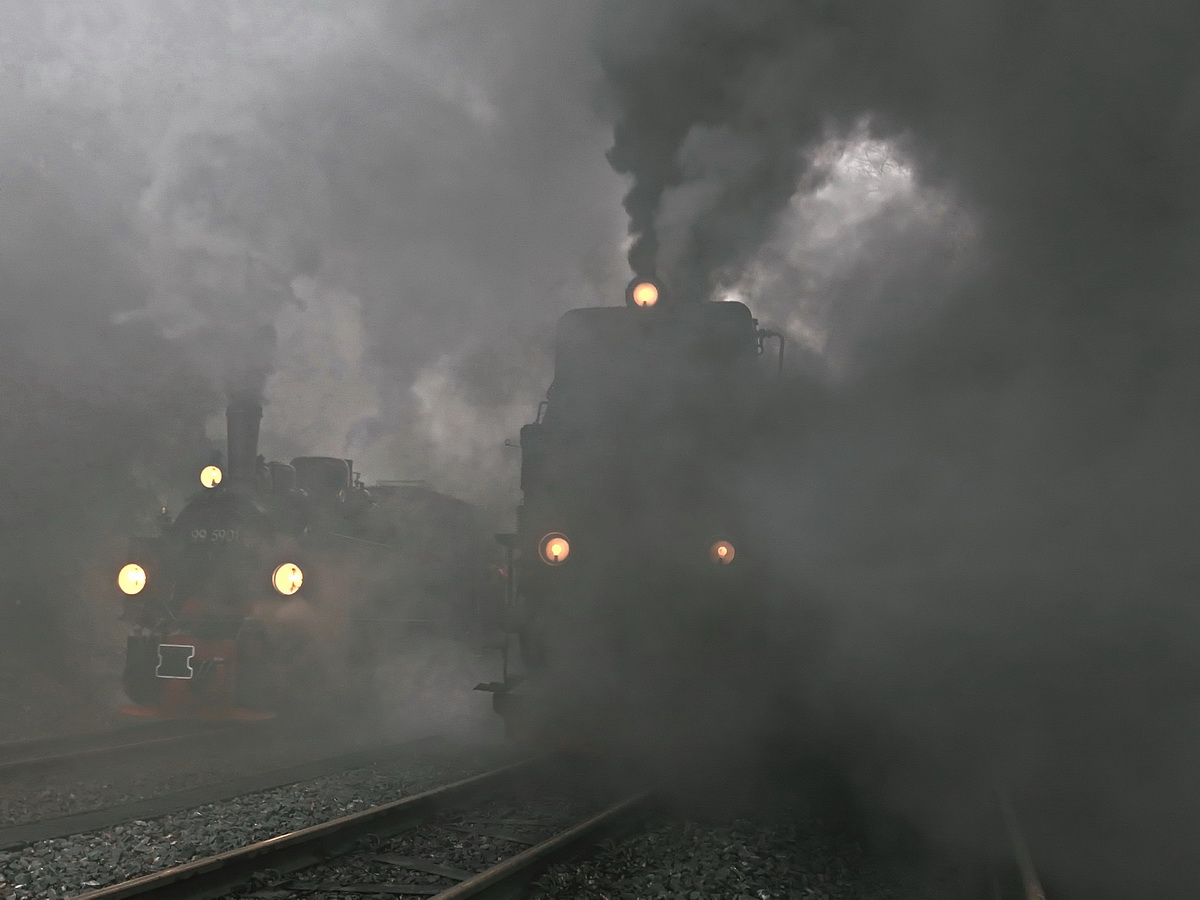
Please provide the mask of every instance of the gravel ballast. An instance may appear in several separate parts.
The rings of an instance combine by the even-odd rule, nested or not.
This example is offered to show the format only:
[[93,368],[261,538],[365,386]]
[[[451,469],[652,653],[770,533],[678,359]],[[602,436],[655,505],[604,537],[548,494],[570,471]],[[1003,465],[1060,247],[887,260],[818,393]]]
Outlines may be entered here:
[[554,867],[539,880],[533,897],[590,900],[648,900],[655,898],[683,898],[687,900],[849,900],[892,900],[901,896],[883,875],[875,871],[862,849],[851,842],[827,835],[820,828],[778,823],[758,823],[741,818],[725,823],[706,823],[689,820],[660,821],[604,848],[587,859]]
[[258,888],[240,896],[246,900],[271,900],[302,896],[317,900],[347,897],[347,888],[361,887],[360,895],[374,898],[381,889],[401,886],[432,892],[448,889],[460,881],[485,870],[571,826],[597,811],[594,800],[552,793],[532,798],[488,801],[419,826],[379,844],[294,874],[277,887]]
[[415,753],[386,766],[371,766],[298,784],[245,796],[148,821],[137,821],[105,830],[35,843],[12,851],[0,852],[0,896],[6,900],[57,900],[309,826],[406,796],[498,766],[513,758],[510,749],[502,747],[475,747],[453,752],[441,747],[437,758]]
[[212,786],[369,748],[400,744],[432,733],[357,734],[279,722],[268,722],[195,735],[183,741],[102,754],[31,771],[0,773],[0,828],[60,818],[110,808],[186,790]]

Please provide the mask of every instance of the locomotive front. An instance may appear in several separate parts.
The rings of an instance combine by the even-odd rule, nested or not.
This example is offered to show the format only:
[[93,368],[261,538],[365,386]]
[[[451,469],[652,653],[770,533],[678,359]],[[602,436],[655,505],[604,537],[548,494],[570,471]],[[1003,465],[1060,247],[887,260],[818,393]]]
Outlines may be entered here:
[[487,579],[489,544],[473,507],[417,483],[382,483],[367,489],[354,471],[352,460],[321,456],[295,457],[290,464],[264,461],[257,453],[261,405],[236,399],[228,407],[228,473],[211,464],[201,471],[201,488],[173,522],[163,517],[161,535],[135,539],[115,581],[134,631],[128,639],[123,689],[135,703],[123,710],[134,716],[257,719],[288,711],[304,717],[365,715],[381,697],[375,680],[378,665],[428,640],[469,640]]
[[554,380],[534,422],[522,428],[521,502],[515,534],[506,538],[512,552],[509,609],[523,674],[506,664],[503,681],[492,684],[497,711],[508,718],[522,715],[535,691],[577,708],[580,701],[597,715],[602,707],[624,707],[651,688],[645,681],[685,677],[700,656],[711,666],[734,642],[730,637],[744,624],[756,563],[738,519],[739,470],[744,461],[763,378],[759,354],[768,335],[740,302],[669,303],[660,284],[640,279],[629,286],[626,306],[576,309],[561,316],[557,333]]
[[299,596],[305,580],[298,537],[304,526],[300,497],[276,463],[274,489],[264,498],[257,449],[261,405],[243,399],[228,406],[228,473],[211,464],[199,474],[203,491],[191,499],[174,522],[165,522],[162,535],[134,540],[129,560],[118,574],[117,584],[126,600],[126,614],[136,630],[128,639],[123,687],[136,706],[123,708],[127,714],[143,716],[193,716],[239,719],[268,718],[275,693],[265,633],[251,618],[256,605]]

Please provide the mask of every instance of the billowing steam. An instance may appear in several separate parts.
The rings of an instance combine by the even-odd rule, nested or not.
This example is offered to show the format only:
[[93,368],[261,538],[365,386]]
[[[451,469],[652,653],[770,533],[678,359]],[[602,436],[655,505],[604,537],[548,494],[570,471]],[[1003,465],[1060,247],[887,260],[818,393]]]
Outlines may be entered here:
[[[588,26],[587,10],[463,3],[392,4],[63,2],[0,5],[6,33],[0,48],[0,183],[5,186],[6,224],[0,231],[3,463],[0,558],[11,575],[0,605],[0,626],[39,660],[59,659],[64,677],[120,641],[109,573],[129,531],[150,530],[161,501],[177,510],[211,451],[224,445],[223,409],[230,394],[266,398],[261,448],[270,455],[353,454],[366,478],[423,477],[477,498],[515,479],[515,457],[498,440],[486,465],[441,450],[451,438],[427,440],[445,410],[412,390],[426,372],[478,352],[544,364],[544,353],[525,354],[524,334],[567,306],[618,293],[625,276],[617,258],[622,226],[618,205],[595,203],[618,184],[602,157],[606,125],[580,100],[594,71],[578,63]],[[489,395],[468,392],[464,416],[491,420]],[[543,378],[536,390],[502,400],[504,410],[535,407]]]

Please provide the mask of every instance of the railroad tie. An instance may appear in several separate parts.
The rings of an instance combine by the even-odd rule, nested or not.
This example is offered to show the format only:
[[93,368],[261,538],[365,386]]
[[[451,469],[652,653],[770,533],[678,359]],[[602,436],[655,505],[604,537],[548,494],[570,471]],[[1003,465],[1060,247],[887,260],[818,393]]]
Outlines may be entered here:
[[477,873],[437,863],[417,857],[410,857],[392,854],[382,854],[371,857],[375,861],[410,870],[450,878],[460,882],[475,876]]
[[518,835],[506,829],[482,827],[463,825],[448,824],[443,826],[448,829],[477,836],[491,838],[531,846],[540,843],[538,839]]
[[274,900],[278,897],[288,897],[295,893],[322,893],[373,894],[389,894],[395,896],[434,896],[445,891],[446,887],[440,887],[418,884],[388,883],[366,883],[344,884],[336,882],[317,882],[301,883],[288,883],[285,894],[260,892],[244,895],[255,900]]

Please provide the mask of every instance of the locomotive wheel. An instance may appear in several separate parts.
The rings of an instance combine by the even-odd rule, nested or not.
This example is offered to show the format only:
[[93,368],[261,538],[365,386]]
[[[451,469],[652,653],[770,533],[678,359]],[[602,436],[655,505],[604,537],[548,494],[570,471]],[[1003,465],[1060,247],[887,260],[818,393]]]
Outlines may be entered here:
[[302,721],[335,723],[369,715],[373,695],[373,656],[365,645],[356,645],[356,653],[350,654],[345,647],[322,644],[313,635],[294,630],[279,635],[277,656],[282,682],[278,709],[281,713]]
[[277,656],[265,632],[260,627],[246,627],[238,634],[235,691],[235,702],[240,706],[257,710],[277,710],[280,704],[282,692],[280,681]]
[[161,685],[156,673],[158,662],[157,637],[141,635],[127,637],[127,648],[122,679],[122,685],[126,694],[135,704],[150,705],[160,701]]
[[522,663],[526,669],[531,672],[543,671],[547,667],[548,655],[547,642],[544,633],[539,629],[529,626],[524,626],[518,632],[518,645]]
[[377,710],[380,694],[376,679],[376,670],[380,656],[379,645],[387,646],[389,636],[363,624],[356,626],[350,647],[345,652],[345,659],[340,663],[344,671],[338,676],[342,686],[336,703],[343,713],[353,716],[369,717]]

